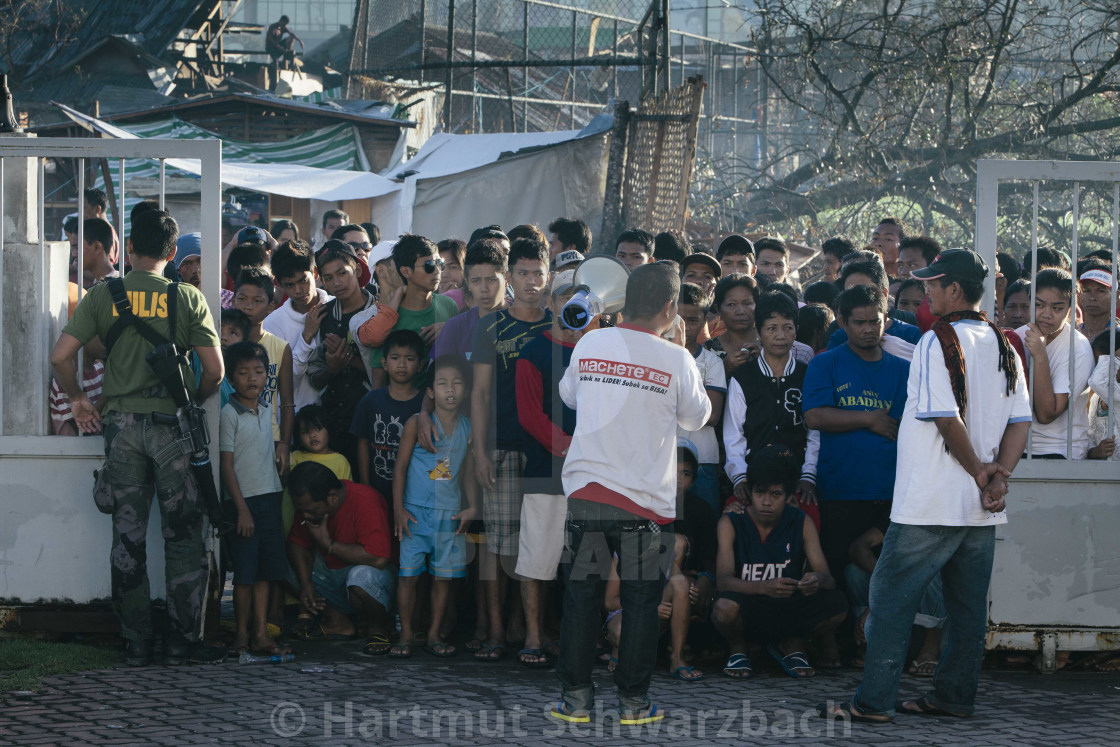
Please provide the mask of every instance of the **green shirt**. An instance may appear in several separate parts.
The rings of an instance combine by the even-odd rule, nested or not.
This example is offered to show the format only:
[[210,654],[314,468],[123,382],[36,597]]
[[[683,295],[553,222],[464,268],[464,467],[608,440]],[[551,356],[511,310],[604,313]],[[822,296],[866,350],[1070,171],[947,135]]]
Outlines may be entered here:
[[[410,310],[398,307],[398,320],[392,331],[403,329],[412,330],[419,333],[421,329],[436,323],[445,321],[459,314],[458,307],[454,300],[443,295],[433,294],[431,303],[425,310]],[[370,356],[371,366],[374,370],[383,367],[384,345],[372,350]],[[426,386],[426,378],[423,374],[426,368],[430,346],[425,346],[424,354],[420,360],[421,372],[416,379],[418,387]]]
[[[105,412],[151,413],[156,412],[171,414],[175,412],[174,402],[167,394],[145,359],[154,347],[132,326],[120,335],[106,364],[103,391],[106,401]],[[198,347],[217,347],[221,344],[203,294],[193,286],[184,283],[179,285],[175,343],[182,349]],[[169,335],[166,288],[171,282],[161,274],[133,270],[123,280],[133,312],[159,335]],[[85,294],[63,331],[85,344],[95,337],[105,340],[118,318],[108,283],[100,283]],[[185,376],[187,389],[194,394],[194,376]]]

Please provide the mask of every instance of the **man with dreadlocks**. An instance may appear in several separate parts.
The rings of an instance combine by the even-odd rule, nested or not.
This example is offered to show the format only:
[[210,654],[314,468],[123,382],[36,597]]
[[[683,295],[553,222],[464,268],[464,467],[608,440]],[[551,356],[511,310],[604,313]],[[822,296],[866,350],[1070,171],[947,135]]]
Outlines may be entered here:
[[[898,456],[891,521],[870,586],[870,616],[866,628],[868,647],[862,683],[851,701],[817,706],[822,717],[877,723],[890,721],[893,713],[965,717],[973,713],[984,646],[988,589],[993,564],[994,526],[1008,521],[1004,511],[1009,478],[1024,450],[1032,414],[1020,361],[1003,333],[978,310],[988,269],[982,259],[970,250],[945,250],[928,267],[911,273],[924,282],[933,313],[941,317],[916,346],[908,380],[907,402],[898,432]],[[920,698],[896,702],[911,626],[926,587],[936,574],[942,577],[945,603],[950,620],[946,646],[938,662],[931,693]]]

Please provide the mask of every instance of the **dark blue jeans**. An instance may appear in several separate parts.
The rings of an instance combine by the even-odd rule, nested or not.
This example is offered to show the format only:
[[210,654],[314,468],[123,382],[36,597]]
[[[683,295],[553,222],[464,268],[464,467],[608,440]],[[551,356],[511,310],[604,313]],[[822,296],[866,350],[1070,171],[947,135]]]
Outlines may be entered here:
[[892,523],[886,534],[881,555],[870,582],[870,615],[866,625],[867,649],[863,680],[852,702],[860,713],[888,715],[893,714],[914,616],[932,579],[940,573],[945,609],[949,616],[945,645],[935,673],[929,701],[941,709],[964,715],[973,713],[984,649],[987,617],[987,594],[993,565],[994,527],[921,526]]
[[601,617],[606,585],[614,555],[618,555],[621,599],[623,610],[619,660],[614,676],[621,710],[634,713],[649,706],[648,687],[656,663],[659,626],[657,611],[672,558],[674,540],[670,524],[663,529],[653,522],[609,505],[569,498],[565,540],[566,550],[562,571],[565,587],[559,658],[557,666],[564,702],[569,711],[590,711],[594,702],[594,688],[591,675],[601,626]]

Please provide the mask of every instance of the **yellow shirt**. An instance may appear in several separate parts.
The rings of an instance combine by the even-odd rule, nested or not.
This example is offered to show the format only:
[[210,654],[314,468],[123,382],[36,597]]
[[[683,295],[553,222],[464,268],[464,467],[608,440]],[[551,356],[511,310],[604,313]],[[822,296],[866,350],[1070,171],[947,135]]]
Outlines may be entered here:
[[268,377],[266,385],[259,399],[272,409],[272,426],[274,443],[280,441],[280,419],[281,405],[278,395],[278,376],[283,359],[283,354],[288,345],[286,341],[266,331],[262,331],[262,336],[258,343],[265,348],[269,358]]

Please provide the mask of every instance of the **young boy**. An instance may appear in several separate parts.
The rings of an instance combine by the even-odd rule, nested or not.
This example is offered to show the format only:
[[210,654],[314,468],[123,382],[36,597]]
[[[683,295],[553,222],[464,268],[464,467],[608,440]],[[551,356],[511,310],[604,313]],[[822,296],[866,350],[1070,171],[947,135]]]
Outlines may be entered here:
[[525,494],[520,515],[520,531],[515,574],[521,578],[521,598],[527,627],[524,647],[518,652],[519,662],[527,667],[543,667],[550,663],[544,640],[545,608],[549,583],[556,577],[562,554],[567,503],[561,479],[562,466],[575,426],[575,411],[564,404],[559,395],[559,383],[570,362],[573,349],[583,333],[568,329],[561,323],[560,312],[575,291],[570,270],[555,276],[550,296],[551,328],[525,345],[516,363],[516,395],[518,420],[525,434],[522,444],[526,460],[522,478],[522,488]]
[[421,408],[425,397],[424,391],[416,387],[415,380],[424,359],[424,344],[419,334],[413,330],[401,329],[392,332],[385,340],[383,365],[389,376],[389,385],[366,393],[355,411],[350,433],[358,440],[357,465],[358,481],[373,488],[384,497],[391,497],[396,459],[405,425]]
[[[274,654],[290,653],[290,649],[274,642],[268,634],[267,623],[270,583],[284,578],[287,568],[281,524],[281,483],[273,462],[274,451],[271,409],[263,397],[268,378],[269,359],[267,351],[259,344],[247,341],[233,344],[225,352],[225,365],[235,393],[221,411],[219,440],[221,477],[225,492],[236,505],[238,513],[237,536],[233,544],[232,559],[234,570],[234,602],[237,630],[233,647],[235,652],[253,651]],[[251,636],[249,630],[250,617],[254,624]]]
[[748,638],[760,639],[790,677],[809,677],[815,674],[804,653],[805,639],[835,629],[846,617],[847,602],[830,574],[813,522],[800,510],[789,504],[798,476],[798,463],[790,448],[777,444],[758,452],[745,479],[750,503],[742,513],[727,513],[718,523],[717,585],[720,593],[713,610],[712,621],[730,645],[730,654],[723,671],[727,677],[746,679],[754,674],[747,652]]
[[[393,262],[404,285],[390,296],[386,302],[378,304],[378,314],[358,328],[358,337],[363,344],[373,348],[370,359],[373,373],[373,387],[378,388],[386,386],[388,375],[382,364],[384,356],[384,340],[390,330],[413,330],[420,334],[426,348],[430,347],[446,321],[460,313],[454,300],[436,293],[439,287],[444,263],[435,244],[423,236],[406,234],[398,240],[392,251]],[[421,361],[426,362],[426,355],[421,357]]]
[[470,308],[449,320],[444,326],[432,347],[431,355],[432,359],[451,353],[463,355],[469,362],[473,348],[474,332],[480,318],[505,307],[508,269],[507,254],[500,242],[495,239],[480,239],[472,244],[466,254],[465,266],[464,297]]
[[393,483],[395,534],[400,541],[400,570],[397,596],[401,625],[400,640],[390,650],[390,656],[406,657],[411,655],[413,605],[418,578],[427,569],[432,577],[431,594],[431,617],[426,650],[437,657],[450,657],[457,653],[454,645],[440,638],[440,627],[450,594],[451,579],[464,577],[466,569],[465,532],[478,510],[478,495],[470,452],[471,422],[461,411],[469,391],[470,370],[465,360],[455,355],[436,359],[431,372],[432,383],[426,392],[434,401],[433,419],[438,435],[435,454],[417,447],[417,418],[411,418],[406,425],[401,441]]
[[707,311],[711,303],[711,297],[696,284],[683,282],[678,302],[678,314],[685,324],[685,346],[692,354],[700,371],[708,397],[712,405],[712,413],[707,423],[699,431],[689,432],[678,428],[678,437],[687,439],[695,445],[699,462],[692,487],[693,491],[701,498],[718,514],[722,504],[719,493],[718,467],[719,463],[719,446],[714,427],[721,419],[727,388],[726,375],[722,361],[718,355],[698,342],[698,337],[707,319]]
[[267,316],[262,324],[263,329],[288,343],[291,350],[293,366],[292,376],[293,400],[297,410],[320,401],[319,393],[312,385],[307,374],[308,365],[315,355],[318,344],[318,332],[326,306],[331,297],[324,289],[318,287],[312,255],[308,243],[298,240],[282,242],[270,258],[272,275],[288,297],[281,306]]
[[247,268],[241,272],[237,279],[234,294],[234,307],[245,315],[251,323],[247,340],[264,346],[270,361],[266,383],[261,395],[263,403],[268,405],[273,415],[272,431],[276,464],[281,474],[286,474],[289,468],[292,427],[295,409],[292,384],[293,368],[291,349],[287,342],[263,330],[262,323],[271,310],[276,288],[269,273],[261,268]]
[[352,465],[356,464],[357,442],[350,434],[354,411],[362,398],[370,389],[369,372],[364,361],[365,356],[351,330],[351,320],[376,308],[373,295],[362,287],[369,281],[369,271],[358,259],[352,247],[344,242],[332,240],[326,242],[316,258],[317,269],[325,289],[335,297],[324,308],[318,332],[317,355],[308,363],[308,374],[313,388],[321,392],[321,402],[325,410],[331,443]]
[[[1035,280],[1035,322],[1019,328],[1016,332],[1024,339],[1028,355],[1026,365],[1035,358],[1032,405],[1035,423],[1028,445],[1031,455],[1037,458],[1064,459],[1084,459],[1088,450],[1088,380],[1094,365],[1091,343],[1070,324],[1072,297],[1072,277],[1067,270],[1049,268],[1038,273]],[[1067,420],[1073,418],[1071,447],[1067,450]],[[1073,347],[1074,375],[1070,378],[1071,335],[1074,336]]]

